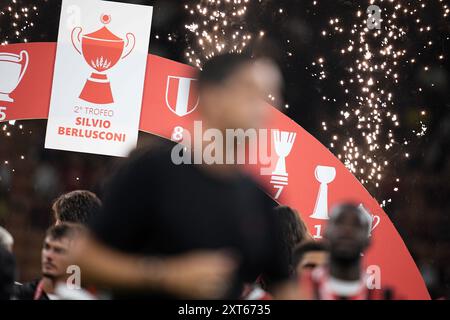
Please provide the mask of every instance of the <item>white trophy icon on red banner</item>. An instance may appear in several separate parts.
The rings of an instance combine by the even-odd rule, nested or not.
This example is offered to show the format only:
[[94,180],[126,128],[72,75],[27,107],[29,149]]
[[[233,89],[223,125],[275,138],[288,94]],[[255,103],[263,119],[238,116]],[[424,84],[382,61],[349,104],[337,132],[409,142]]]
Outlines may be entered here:
[[335,179],[336,175],[336,171],[335,167],[323,166],[318,165],[315,170],[315,176],[318,182],[320,182],[320,186],[313,214],[310,215],[311,218],[325,220],[329,219],[328,210],[328,185]]
[[8,53],[0,53],[0,101],[13,102],[15,100],[9,96],[17,87],[21,81],[26,71],[28,66],[29,58],[27,51],[22,50],[19,55]]
[[[79,97],[88,102],[99,104],[109,104],[114,102],[109,80],[105,72],[117,64],[119,60],[123,59],[131,53],[135,46],[135,36],[131,33],[126,33],[126,42],[112,33],[106,26],[103,26],[102,28],[92,33],[81,36],[82,28],[78,27],[74,28],[71,35],[73,46],[84,58],[88,65],[95,70],[88,79]],[[100,20],[104,25],[108,24],[112,21],[110,15],[103,14]]]
[[284,187],[288,185],[288,173],[286,169],[286,159],[289,155],[295,142],[296,136],[296,132],[290,132],[277,130],[273,130],[274,147],[278,158],[275,169],[272,173],[271,179],[270,183],[278,190],[275,196],[275,199],[278,199]]

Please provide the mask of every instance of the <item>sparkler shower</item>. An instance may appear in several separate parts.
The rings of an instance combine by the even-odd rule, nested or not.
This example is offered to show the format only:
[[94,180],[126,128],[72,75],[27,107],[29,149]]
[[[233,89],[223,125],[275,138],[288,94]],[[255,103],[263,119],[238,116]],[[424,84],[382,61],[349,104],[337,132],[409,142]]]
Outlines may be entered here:
[[[329,148],[363,184],[378,188],[384,179],[390,179],[398,183],[401,177],[393,176],[385,177],[385,167],[394,161],[409,157],[408,145],[427,133],[426,121],[427,107],[420,105],[413,106],[418,114],[417,128],[405,135],[396,136],[396,128],[401,127],[401,120],[396,109],[399,105],[398,96],[403,94],[400,89],[405,73],[412,72],[418,65],[425,73],[430,71],[429,65],[433,63],[443,65],[447,59],[444,52],[432,57],[426,54],[435,43],[429,35],[433,30],[433,21],[425,20],[430,11],[435,9],[425,1],[370,0],[353,3],[351,11],[344,15],[331,15],[325,20],[320,30],[314,30],[316,36],[338,48],[341,56],[337,57],[332,53],[323,52],[311,61],[309,69],[312,77],[329,85],[340,87],[345,98],[338,100],[326,94],[322,96],[324,103],[329,103],[340,109],[338,118],[333,120],[323,119],[320,124],[322,129],[329,134]],[[200,67],[203,61],[220,52],[240,52],[246,48],[252,39],[264,36],[263,25],[259,31],[253,32],[249,30],[247,18],[257,13],[251,11],[269,6],[274,14],[290,14],[290,12],[274,1],[254,1],[253,6],[249,8],[252,1],[222,1],[199,1],[185,5],[191,22],[184,27],[191,33],[185,55],[189,63]],[[448,20],[449,9],[447,4],[441,0],[439,6],[441,23]],[[373,28],[373,12],[367,8],[374,4],[380,11],[379,28]],[[311,11],[327,11],[327,1],[311,1]],[[419,51],[409,50],[411,40],[420,41]],[[328,76],[334,72],[345,75],[339,79]],[[425,89],[418,86],[415,90],[419,97]],[[336,60],[344,62],[339,64],[340,70],[336,70]],[[286,56],[292,57],[293,53],[288,49]],[[409,28],[410,21],[414,22],[415,28]],[[394,185],[394,191],[398,191],[398,187]]]
[[246,47],[252,36],[247,30],[246,23],[246,16],[248,12],[248,6],[249,0],[236,0],[232,1],[210,0],[203,0],[195,4],[186,4],[185,9],[192,18],[192,22],[184,27],[193,35],[185,53],[190,64],[201,67],[202,61],[222,52],[242,52]]
[[0,44],[4,45],[9,43],[22,42],[28,42],[27,34],[30,33],[34,26],[34,18],[39,14],[37,4],[41,1],[32,1],[34,2],[17,0],[12,0],[6,5],[0,6],[0,18],[2,21],[2,25],[8,26],[8,29],[2,29],[1,32]]
[[[414,70],[409,66],[417,64],[426,72],[430,70],[426,65],[433,62],[441,62],[444,58],[443,52],[435,57],[433,61],[422,59],[423,54],[433,43],[427,35],[432,29],[431,23],[423,18],[427,5],[424,1],[405,2],[380,0],[382,1],[369,1],[366,6],[360,5],[355,13],[354,17],[331,17],[328,24],[320,33],[331,42],[334,37],[342,38],[340,51],[344,60],[350,62],[345,66],[346,76],[338,82],[348,98],[343,103],[339,119],[333,123],[322,122],[323,129],[331,132],[338,131],[335,124],[346,127],[357,128],[356,132],[351,136],[333,135],[330,147],[352,172],[359,177],[363,184],[371,183],[378,187],[383,177],[383,169],[402,152],[404,157],[409,158],[407,145],[414,142],[414,138],[422,136],[426,133],[427,127],[420,119],[416,129],[407,137],[396,137],[394,129],[402,124],[396,110],[398,106],[399,82],[404,81],[404,73]],[[370,29],[370,14],[365,11],[373,4],[378,4],[381,11],[380,29]],[[319,70],[314,76],[326,81],[328,59],[324,57],[311,64]],[[413,38],[422,42],[420,51],[408,50],[407,38]],[[448,6],[442,2],[442,20],[448,17]],[[343,19],[350,19],[354,22],[350,29],[341,25]],[[415,20],[416,29],[409,29],[405,21]],[[419,116],[426,116],[426,106],[417,108]],[[422,88],[417,88],[417,96],[422,92]],[[394,177],[397,182],[400,177]]]
[[[405,73],[419,66],[425,73],[430,71],[429,65],[433,63],[444,64],[447,60],[444,52],[430,58],[425,52],[435,45],[428,35],[433,31],[432,21],[427,21],[424,15],[432,9],[427,0],[404,2],[389,0],[370,0],[352,5],[352,11],[345,15],[330,15],[320,30],[314,30],[316,36],[338,48],[343,62],[339,66],[343,78],[330,77],[336,70],[334,53],[323,52],[315,57],[306,68],[316,80],[340,87],[344,98],[337,99],[326,94],[322,96],[324,103],[329,103],[340,110],[337,119],[325,119],[316,125],[328,134],[329,148],[363,184],[378,188],[385,178],[384,169],[393,161],[409,157],[408,145],[427,133],[426,121],[427,113],[426,105],[415,105],[419,117],[416,128],[407,135],[397,136],[396,129],[402,125],[397,111],[399,91]],[[286,15],[289,11],[273,1],[227,0],[186,1],[183,6],[187,16],[184,31],[187,40],[184,59],[194,66],[201,67],[203,61],[221,52],[243,52],[254,40],[265,36],[264,25],[248,27],[248,19],[259,9],[269,7],[275,14]],[[39,1],[12,0],[0,8],[0,15],[3,25],[9,25],[10,29],[1,31],[1,44],[27,41],[35,25],[34,18],[39,15]],[[367,10],[370,5],[376,5],[380,10],[380,28],[370,29],[370,14]],[[439,0],[440,19],[448,21],[449,9],[445,1]],[[314,11],[327,11],[327,3],[312,0],[309,7]],[[408,50],[408,39],[421,42],[420,51]],[[12,134],[10,126],[3,124],[2,130],[8,138]],[[415,94],[420,95],[428,88],[418,87]],[[406,22],[414,21],[415,28],[411,29]],[[285,55],[295,58],[291,50],[287,50]],[[401,177],[388,176],[397,183]],[[168,40],[173,42],[173,35],[169,32]],[[7,164],[9,159],[1,159]]]
[[[6,2],[10,2],[5,5],[0,5],[0,20],[1,24],[0,33],[0,47],[12,43],[28,42],[30,35],[35,27],[35,19],[39,14],[38,6],[41,1],[33,1],[11,0]],[[1,130],[6,138],[10,138],[13,134],[25,134],[24,128],[24,124],[16,124],[16,121],[10,121],[6,124],[1,125]],[[12,160],[21,160],[25,159],[25,155],[21,154],[20,155],[16,155],[14,159],[0,159],[0,164],[9,165]],[[32,131],[28,131],[27,134],[32,134]],[[14,168],[10,169],[14,172]]]

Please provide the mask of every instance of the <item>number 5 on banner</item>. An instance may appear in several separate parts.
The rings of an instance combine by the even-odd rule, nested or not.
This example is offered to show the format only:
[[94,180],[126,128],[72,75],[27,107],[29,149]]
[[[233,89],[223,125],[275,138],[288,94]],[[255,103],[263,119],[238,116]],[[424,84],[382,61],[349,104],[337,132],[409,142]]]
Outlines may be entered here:
[[2,121],[6,119],[6,114],[5,112],[7,108],[5,107],[1,107],[0,105],[0,121]]

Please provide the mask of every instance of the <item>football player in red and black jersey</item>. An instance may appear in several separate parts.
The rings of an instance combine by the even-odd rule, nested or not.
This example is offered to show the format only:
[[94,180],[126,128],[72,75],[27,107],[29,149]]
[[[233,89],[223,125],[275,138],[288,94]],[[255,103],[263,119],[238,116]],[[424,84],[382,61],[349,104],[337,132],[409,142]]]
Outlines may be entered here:
[[371,224],[370,217],[361,207],[353,204],[343,204],[336,207],[332,212],[324,236],[324,238],[328,244],[329,254],[327,265],[313,269],[311,272],[304,272],[300,279],[300,295],[302,299],[313,300],[375,300],[392,299],[392,291],[386,288],[382,289],[369,289],[367,285],[367,275],[363,267],[362,254],[370,245],[370,236],[369,238]]

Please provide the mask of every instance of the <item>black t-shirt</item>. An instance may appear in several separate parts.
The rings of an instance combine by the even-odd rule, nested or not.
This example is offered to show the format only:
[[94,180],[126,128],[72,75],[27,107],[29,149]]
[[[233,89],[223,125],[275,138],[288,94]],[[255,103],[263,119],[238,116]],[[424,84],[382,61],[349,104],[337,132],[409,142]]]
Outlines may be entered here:
[[[37,280],[22,284],[14,284],[14,290],[13,297],[18,300],[34,300],[37,288],[41,279],[37,279]],[[40,295],[38,300],[49,300],[49,299],[48,295],[44,292],[42,291],[41,295]]]
[[[286,261],[281,252],[277,226],[273,211],[274,202],[250,179],[240,174],[228,179],[218,178],[196,165],[175,165],[171,160],[171,144],[165,143],[158,146],[141,150],[127,160],[111,179],[105,190],[102,211],[91,224],[92,232],[100,241],[123,252],[161,257],[180,254],[200,249],[232,249],[240,258],[240,266],[234,280],[233,288],[226,298],[239,298],[243,282],[254,282],[258,276],[263,273],[276,280],[283,280],[288,277]],[[146,292],[146,297],[162,297],[162,292]]]

